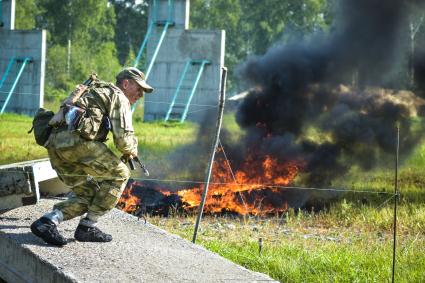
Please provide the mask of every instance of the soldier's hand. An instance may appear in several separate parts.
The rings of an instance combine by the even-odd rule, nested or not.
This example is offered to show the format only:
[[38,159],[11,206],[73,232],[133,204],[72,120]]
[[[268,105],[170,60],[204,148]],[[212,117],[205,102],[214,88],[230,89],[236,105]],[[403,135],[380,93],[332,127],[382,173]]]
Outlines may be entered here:
[[130,154],[123,154],[120,159],[123,163],[128,163],[129,159],[132,158]]
[[137,154],[135,155],[131,155],[131,158],[135,160],[138,159],[138,155]]
[[131,170],[135,170],[135,167],[133,159],[131,154],[125,154],[120,158],[123,163],[128,164],[128,166],[129,166]]
[[131,158],[134,158],[138,156],[138,152],[137,147],[133,147],[135,148],[128,154]]

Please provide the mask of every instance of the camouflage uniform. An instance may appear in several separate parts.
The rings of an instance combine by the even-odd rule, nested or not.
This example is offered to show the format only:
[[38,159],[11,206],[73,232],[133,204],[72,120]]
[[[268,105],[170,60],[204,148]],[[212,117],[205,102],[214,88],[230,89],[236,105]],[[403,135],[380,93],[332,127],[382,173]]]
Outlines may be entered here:
[[[130,154],[137,155],[137,140],[133,131],[130,103],[121,90],[112,84],[97,81],[92,88],[77,101],[76,105],[86,110],[87,116],[83,116],[76,131],[71,132],[65,127],[54,129],[49,139],[48,152],[52,166],[56,171],[59,177],[66,185],[70,186],[75,195],[66,200],[55,205],[54,209],[60,210],[63,214],[63,221],[88,213],[87,217],[95,221],[114,207],[118,201],[130,175],[129,169],[102,141],[96,141],[96,136],[102,121],[102,116],[106,115],[110,118],[114,143],[118,150],[124,154]],[[89,140],[82,137],[94,138],[94,140]]]

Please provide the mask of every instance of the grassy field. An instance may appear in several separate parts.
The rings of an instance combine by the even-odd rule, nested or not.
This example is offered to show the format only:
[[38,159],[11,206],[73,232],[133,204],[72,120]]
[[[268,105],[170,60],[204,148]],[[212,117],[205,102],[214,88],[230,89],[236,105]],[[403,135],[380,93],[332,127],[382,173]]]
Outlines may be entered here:
[[[0,165],[22,161],[47,157],[47,151],[42,147],[37,145],[32,134],[27,134],[32,125],[32,117],[24,116],[13,114],[4,114],[0,116]],[[139,141],[139,154],[144,157],[161,155],[171,150],[177,146],[193,142],[196,136],[197,129],[194,124],[187,123],[183,124],[177,123],[166,123],[156,122],[154,123],[134,123],[134,127]],[[114,150],[114,148],[111,135],[107,143],[110,148]]]
[[[336,198],[319,211],[295,211],[290,209],[286,214],[268,218],[223,216],[206,216],[203,220],[197,243],[229,259],[250,269],[268,274],[273,278],[282,282],[391,282],[393,222],[393,201],[392,196],[394,177],[393,171],[378,169],[364,173],[354,167],[348,176],[343,176],[334,183],[353,192],[338,192]],[[396,270],[396,282],[425,282],[425,142],[417,147],[411,157],[404,161],[400,169],[400,199],[398,212]],[[178,147],[196,141],[197,126],[190,124],[135,123],[135,129],[138,134],[140,143],[139,151],[143,159],[150,160],[164,156]],[[5,114],[0,117],[0,164],[4,164],[48,156],[46,151],[34,143],[32,135],[25,134],[31,127],[31,118],[17,115]],[[170,217],[148,217],[148,221],[191,241],[195,215],[180,215],[176,213]],[[241,131],[236,128],[232,117],[227,116],[225,122],[234,132]],[[263,244],[260,253],[258,244],[261,237]],[[365,190],[372,193],[360,193]]]
[[[197,243],[249,269],[269,274],[273,278],[282,282],[388,282],[391,278],[392,256],[392,235],[390,230],[374,227],[372,221],[366,224],[358,223],[349,224],[345,221],[329,225],[334,219],[334,215],[303,213],[297,213],[282,218],[270,219],[243,219],[206,217],[203,221]],[[396,282],[424,282],[423,268],[425,263],[424,250],[424,242],[423,232],[400,233],[398,240],[398,247],[396,271]],[[194,217],[181,217],[165,218],[153,217],[148,219],[150,222],[189,240],[192,240]],[[391,226],[391,210],[387,207],[382,213],[386,217],[380,217]],[[360,213],[364,215],[382,212],[369,212],[367,208]],[[259,241],[260,237],[263,243],[261,253],[259,249]],[[345,215],[350,214],[356,218],[356,210]]]

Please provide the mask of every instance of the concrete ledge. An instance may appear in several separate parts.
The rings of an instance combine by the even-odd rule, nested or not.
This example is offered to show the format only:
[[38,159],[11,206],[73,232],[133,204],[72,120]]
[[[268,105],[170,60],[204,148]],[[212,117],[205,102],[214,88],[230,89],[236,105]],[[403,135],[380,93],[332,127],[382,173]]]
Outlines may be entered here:
[[135,217],[115,209],[104,217],[99,224],[99,228],[113,235],[114,239],[111,243],[81,243],[73,240],[73,234],[78,222],[78,218],[60,224],[59,229],[64,236],[72,240],[65,246],[61,248],[48,245],[31,233],[29,227],[32,222],[50,209],[57,200],[49,199],[43,199],[36,205],[20,207],[0,215],[0,278],[9,282],[233,282],[276,282],[266,275],[250,271],[227,260],[201,247],[174,235],[168,233],[150,224],[146,224]]
[[52,195],[59,195],[70,191],[69,188],[59,181],[57,174],[53,169],[48,158],[43,159],[33,160],[10,164],[0,165],[0,211],[11,209],[22,206],[36,204],[40,198],[40,193]]

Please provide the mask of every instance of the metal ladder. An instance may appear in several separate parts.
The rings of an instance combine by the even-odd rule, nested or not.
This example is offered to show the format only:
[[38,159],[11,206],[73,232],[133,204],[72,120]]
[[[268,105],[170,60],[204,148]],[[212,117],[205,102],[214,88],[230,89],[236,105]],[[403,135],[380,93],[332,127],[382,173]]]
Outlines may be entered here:
[[189,107],[196,91],[199,82],[203,72],[206,65],[211,63],[207,60],[190,60],[186,62],[186,63],[181,76],[180,77],[176,90],[173,96],[172,101],[165,117],[164,121],[177,120],[181,123],[183,123],[187,117]]
[[[16,87],[25,67],[28,63],[32,63],[33,59],[30,57],[12,57],[9,61],[8,65],[0,81],[0,108],[1,106],[0,114],[3,114],[7,106]],[[19,63],[23,63],[22,64],[14,80],[11,88],[8,92],[3,92],[8,94],[6,96],[5,99],[2,94],[3,93],[1,90],[4,84],[10,73],[13,66],[19,64]]]
[[[158,27],[163,26],[161,34],[158,41],[155,45],[155,49],[152,57],[147,68],[145,75],[145,79],[147,80],[150,74],[164,39],[169,27],[174,25],[175,23],[173,19],[174,1],[172,0],[168,0],[167,20],[158,20],[158,8],[157,1],[153,0],[153,11],[152,22],[149,24],[147,32],[142,43],[140,47],[133,66],[138,67],[143,56],[144,52],[149,40],[151,39],[155,25]],[[132,112],[134,112],[136,108],[138,101],[132,106]]]

